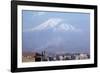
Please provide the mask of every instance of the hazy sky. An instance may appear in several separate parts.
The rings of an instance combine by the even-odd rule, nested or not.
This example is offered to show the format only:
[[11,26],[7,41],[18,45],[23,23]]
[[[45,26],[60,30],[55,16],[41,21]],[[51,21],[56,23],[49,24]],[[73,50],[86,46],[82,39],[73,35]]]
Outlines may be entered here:
[[46,50],[46,51],[55,53],[60,52],[66,52],[70,53],[75,52],[81,52],[85,53],[83,52],[89,53],[90,47],[90,14],[82,13],[75,13],[75,12],[73,13],[69,12],[71,13],[63,12],[49,12],[43,11],[45,12],[41,11],[31,11],[23,10],[22,15],[23,19],[22,23],[23,21],[23,38],[22,36],[23,40],[22,39],[23,43],[23,51],[39,51]]

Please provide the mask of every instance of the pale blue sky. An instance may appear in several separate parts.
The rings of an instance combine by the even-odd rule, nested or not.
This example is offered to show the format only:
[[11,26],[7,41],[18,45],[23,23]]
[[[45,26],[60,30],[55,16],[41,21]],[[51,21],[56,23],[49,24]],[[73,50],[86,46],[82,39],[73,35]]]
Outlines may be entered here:
[[75,12],[73,13],[69,12],[71,13],[63,12],[54,12],[38,11],[33,11],[23,10],[22,15],[23,19],[22,23],[23,21],[23,51],[30,51],[34,50],[37,51],[41,51],[46,49],[47,51],[55,53],[58,52],[62,51],[67,52],[81,52],[86,53],[84,52],[88,53],[87,52],[89,53],[90,49],[90,14],[82,13],[75,13]]

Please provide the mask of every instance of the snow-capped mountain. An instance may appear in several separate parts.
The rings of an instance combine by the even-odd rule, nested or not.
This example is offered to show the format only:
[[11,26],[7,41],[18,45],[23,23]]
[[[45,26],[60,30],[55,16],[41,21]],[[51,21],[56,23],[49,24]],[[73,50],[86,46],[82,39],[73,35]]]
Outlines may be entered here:
[[54,31],[63,31],[61,32],[70,31],[76,31],[80,29],[76,29],[73,25],[69,24],[63,22],[63,19],[59,18],[51,18],[42,23],[28,30],[29,31],[39,31],[51,29]]

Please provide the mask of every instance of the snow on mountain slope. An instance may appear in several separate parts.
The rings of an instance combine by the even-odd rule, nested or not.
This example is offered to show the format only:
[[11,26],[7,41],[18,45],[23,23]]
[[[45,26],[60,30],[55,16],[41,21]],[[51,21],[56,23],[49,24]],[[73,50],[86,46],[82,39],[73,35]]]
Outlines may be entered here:
[[77,28],[73,26],[73,25],[65,23],[63,23],[63,19],[59,18],[51,18],[49,19],[44,22],[40,24],[35,27],[32,28],[26,31],[33,31],[31,32],[35,31],[39,31],[51,29],[54,31],[60,31],[64,32],[69,31],[79,31],[79,29],[75,29]]

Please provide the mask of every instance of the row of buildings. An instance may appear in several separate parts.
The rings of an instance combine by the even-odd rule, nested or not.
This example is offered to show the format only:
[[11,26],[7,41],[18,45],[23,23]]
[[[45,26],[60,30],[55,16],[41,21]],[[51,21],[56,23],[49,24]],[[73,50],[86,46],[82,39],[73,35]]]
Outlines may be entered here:
[[25,62],[31,62],[44,61],[53,61],[66,60],[78,60],[89,59],[90,57],[90,55],[86,53],[63,53],[53,54],[49,54],[45,51],[40,52],[42,53],[30,52],[23,52],[22,57],[22,61]]

